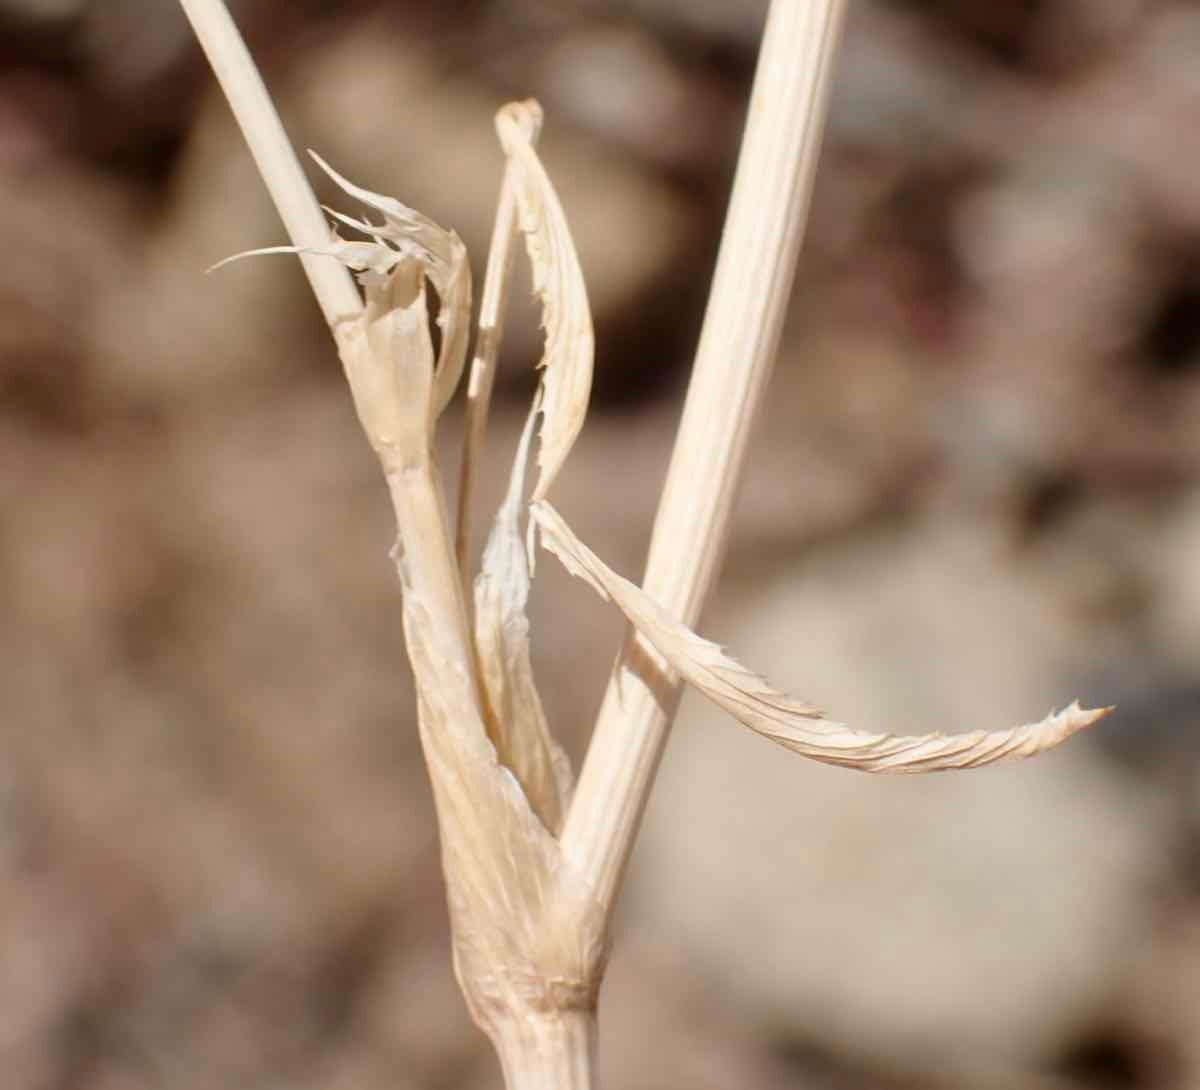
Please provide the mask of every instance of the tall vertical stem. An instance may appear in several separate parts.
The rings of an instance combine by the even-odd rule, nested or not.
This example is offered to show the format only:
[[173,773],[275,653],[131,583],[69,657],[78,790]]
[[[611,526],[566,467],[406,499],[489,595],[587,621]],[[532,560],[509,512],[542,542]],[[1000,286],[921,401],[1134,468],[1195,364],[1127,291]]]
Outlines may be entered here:
[[[179,0],[219,82],[293,245],[305,250],[329,246],[331,239],[329,228],[298,161],[260,75],[224,3],[217,0]],[[339,323],[360,313],[362,302],[348,271],[336,260],[301,253],[302,265],[326,320],[336,336]]]
[[[750,430],[773,364],[807,216],[845,0],[772,0],[763,41],[726,225],[686,403],[652,537],[643,587],[670,613],[690,626],[696,622],[721,560]],[[563,850],[574,865],[593,880],[606,912],[612,911],[678,702],[678,684],[654,651],[630,629],[612,674],[562,837]]]

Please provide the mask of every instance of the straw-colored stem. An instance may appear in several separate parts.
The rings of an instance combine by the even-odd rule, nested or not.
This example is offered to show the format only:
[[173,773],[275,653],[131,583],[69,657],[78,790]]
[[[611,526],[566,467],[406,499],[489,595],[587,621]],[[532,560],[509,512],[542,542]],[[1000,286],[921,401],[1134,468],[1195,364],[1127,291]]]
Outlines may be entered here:
[[[465,415],[464,439],[457,506],[455,552],[468,603],[471,580],[471,513],[478,470],[482,463],[491,397],[494,385],[498,352],[504,328],[517,233],[517,213],[514,166],[508,164],[504,173],[489,250],[480,305],[476,343],[469,376]],[[536,145],[540,129],[540,114],[531,121],[530,143]]]
[[[671,614],[691,626],[696,622],[722,556],[749,433],[774,360],[810,202],[844,0],[772,0],[722,243],[687,399],[653,533],[643,587]],[[611,914],[678,701],[678,684],[652,649],[630,631],[612,675],[561,839],[566,856],[593,881],[606,912]]]
[[425,457],[402,468],[384,467],[398,528],[398,548],[403,555],[400,559],[413,573],[419,573],[424,605],[429,612],[432,626],[444,639],[454,643],[444,647],[445,653],[461,666],[462,692],[455,695],[470,704],[481,715],[474,651],[469,630],[463,592],[455,565],[440,472],[431,452]]
[[543,1018],[514,1020],[497,1029],[492,1040],[500,1058],[507,1090],[590,1090],[594,1086],[595,1018],[590,1012],[568,1010],[550,1014]]
[[[260,75],[232,19],[222,0],[179,0],[223,90],[291,240],[296,247],[309,249],[327,247],[331,240],[330,230],[293,150]],[[301,253],[302,265],[326,320],[335,335],[341,322],[356,317],[362,309],[361,299],[348,271],[337,261]]]

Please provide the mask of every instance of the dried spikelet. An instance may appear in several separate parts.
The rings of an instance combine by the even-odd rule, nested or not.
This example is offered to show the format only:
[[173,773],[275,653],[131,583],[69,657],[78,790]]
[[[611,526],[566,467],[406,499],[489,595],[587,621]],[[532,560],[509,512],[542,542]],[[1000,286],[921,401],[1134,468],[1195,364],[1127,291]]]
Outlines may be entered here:
[[437,323],[441,332],[441,343],[436,370],[436,413],[440,414],[453,395],[463,372],[469,335],[471,303],[471,274],[466,249],[456,232],[442,228],[427,217],[392,198],[383,196],[356,185],[337,172],[315,152],[309,151],[312,158],[344,192],[383,215],[385,224],[377,225],[326,209],[336,220],[371,237],[381,246],[391,242],[401,254],[416,248],[440,301]]
[[899,736],[858,731],[826,719],[819,710],[773,689],[765,680],[744,668],[716,646],[667,616],[643,590],[613,572],[573,534],[561,517],[547,502],[534,505],[533,514],[545,545],[575,575],[585,580],[604,598],[613,602],[680,676],[741,723],[793,751],[822,762],[876,773],[911,773],[976,767],[1007,759],[1032,756],[1053,747],[1104,716],[1109,709],[1085,710],[1074,704],[1040,722],[1007,730],[953,735]]
[[[355,241],[336,237],[324,247],[273,246],[237,253],[211,267],[210,272],[246,257],[283,253],[330,257],[354,271],[367,299],[364,312],[337,328],[338,343],[361,422],[378,453],[396,448],[395,421],[399,412],[427,443],[434,423],[451,398],[463,372],[469,335],[471,280],[466,248],[456,234],[399,202],[356,185],[337,172],[313,151],[311,157],[345,192],[385,217],[380,226],[326,208],[331,218],[369,237],[370,241]],[[423,282],[426,277],[434,285],[440,304],[437,321],[443,335],[436,365],[430,362],[428,378],[411,365],[411,357],[400,350],[409,333],[392,327],[428,322]]]

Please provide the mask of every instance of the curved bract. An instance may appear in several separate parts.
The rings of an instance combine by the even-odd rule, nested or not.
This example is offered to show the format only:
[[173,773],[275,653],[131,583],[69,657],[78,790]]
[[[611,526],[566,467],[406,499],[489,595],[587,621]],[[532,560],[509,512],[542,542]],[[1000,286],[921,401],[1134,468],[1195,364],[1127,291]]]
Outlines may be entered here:
[[1111,708],[1087,710],[1074,703],[1038,722],[1009,729],[949,735],[938,733],[914,736],[864,732],[827,719],[818,708],[773,689],[768,682],[727,656],[722,649],[671,618],[643,591],[608,567],[574,535],[557,511],[545,502],[534,505],[533,515],[545,546],[573,573],[614,604],[681,677],[740,722],[778,744],[814,760],[866,772],[885,773],[917,773],[977,767],[1009,759],[1029,757],[1053,747],[1103,717]]

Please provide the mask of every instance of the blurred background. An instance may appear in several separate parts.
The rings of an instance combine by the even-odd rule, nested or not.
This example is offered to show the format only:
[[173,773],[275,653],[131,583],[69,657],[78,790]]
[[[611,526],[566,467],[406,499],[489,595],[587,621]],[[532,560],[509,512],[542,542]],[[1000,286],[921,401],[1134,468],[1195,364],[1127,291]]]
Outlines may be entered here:
[[[776,375],[756,437],[726,568],[703,628],[777,683],[864,727],[953,731],[1026,722],[1076,697],[1120,710],[1086,738],[1025,766],[940,778],[879,780],[800,762],[689,698],[667,755],[624,899],[602,1012],[601,1072],[613,1088],[1057,1090],[1200,1087],[1200,4],[1157,0],[855,0],[840,61],[812,221]],[[355,421],[330,342],[294,261],[268,257],[203,276],[216,259],[284,236],[176,6],[166,0],[0,0],[0,1081],[10,1090],[439,1090],[499,1086],[499,1072],[453,984],[432,808],[416,740],[385,489]],[[317,148],[344,173],[459,229],[481,269],[502,165],[490,121],[505,99],[537,95],[548,112],[543,150],[579,243],[597,323],[594,413],[559,485],[558,502],[585,539],[623,573],[639,573],[708,286],[765,7],[761,0],[241,0],[233,6],[298,145]],[[605,607],[543,559],[532,608],[537,664],[551,720],[578,763],[621,628]],[[508,336],[484,504],[494,503],[533,384],[538,314],[526,305]],[[458,407],[444,423],[447,469],[457,470]]]

